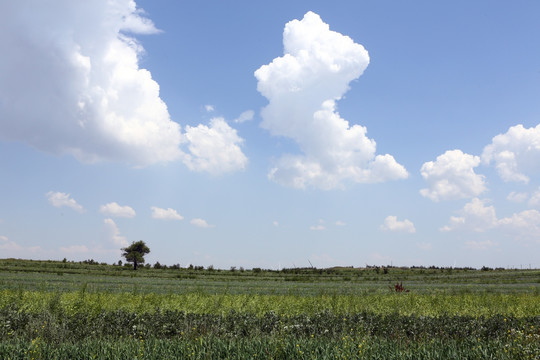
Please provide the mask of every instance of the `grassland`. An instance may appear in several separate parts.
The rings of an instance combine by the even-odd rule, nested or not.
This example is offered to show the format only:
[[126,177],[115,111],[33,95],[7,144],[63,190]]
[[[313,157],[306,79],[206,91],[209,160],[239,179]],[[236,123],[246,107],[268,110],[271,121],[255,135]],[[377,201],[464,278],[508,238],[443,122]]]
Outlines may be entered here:
[[[456,358],[479,359],[540,359],[540,270],[404,268],[381,268],[285,269],[281,271],[192,269],[163,269],[143,268],[135,271],[123,266],[43,261],[0,260],[0,359],[70,359],[74,358],[139,359],[179,358],[208,359],[230,358],[235,359],[443,359]],[[408,292],[396,293],[394,285],[401,281]]]

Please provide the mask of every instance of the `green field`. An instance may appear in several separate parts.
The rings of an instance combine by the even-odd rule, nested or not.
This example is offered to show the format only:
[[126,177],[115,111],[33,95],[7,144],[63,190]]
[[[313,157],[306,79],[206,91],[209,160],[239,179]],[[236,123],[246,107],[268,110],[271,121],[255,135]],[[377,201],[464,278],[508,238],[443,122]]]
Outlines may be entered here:
[[[405,268],[356,268],[260,270],[172,269],[142,268],[136,271],[124,266],[45,261],[28,261],[7,259],[0,262],[0,359],[161,359],[165,358],[194,359],[450,359],[540,359],[540,270]],[[395,292],[394,284],[402,282],[406,292]]]

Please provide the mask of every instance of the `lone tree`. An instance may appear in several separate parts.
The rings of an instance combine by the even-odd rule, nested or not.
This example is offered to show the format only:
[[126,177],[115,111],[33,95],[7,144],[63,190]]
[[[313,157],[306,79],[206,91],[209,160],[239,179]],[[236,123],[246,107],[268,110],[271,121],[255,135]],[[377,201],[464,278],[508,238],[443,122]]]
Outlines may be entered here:
[[144,255],[149,254],[150,250],[147,246],[144,241],[140,240],[141,241],[133,242],[130,246],[120,249],[123,251],[122,256],[125,257],[126,261],[133,264],[135,270],[137,270],[137,264],[144,264],[145,260],[144,259]]

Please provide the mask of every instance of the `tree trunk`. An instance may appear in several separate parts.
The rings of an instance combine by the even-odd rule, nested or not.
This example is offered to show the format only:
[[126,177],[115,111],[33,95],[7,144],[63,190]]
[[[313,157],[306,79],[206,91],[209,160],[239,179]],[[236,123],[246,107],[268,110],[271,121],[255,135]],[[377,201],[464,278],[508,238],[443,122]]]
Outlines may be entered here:
[[137,270],[137,260],[134,260],[134,270]]

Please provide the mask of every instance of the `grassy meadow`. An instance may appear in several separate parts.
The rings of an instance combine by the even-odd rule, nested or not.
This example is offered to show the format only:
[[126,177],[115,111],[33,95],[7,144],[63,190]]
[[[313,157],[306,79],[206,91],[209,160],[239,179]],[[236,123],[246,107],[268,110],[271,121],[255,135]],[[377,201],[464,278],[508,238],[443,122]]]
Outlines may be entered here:
[[53,261],[33,261],[0,259],[0,359],[7,359],[359,359],[540,359],[540,270],[530,270],[372,267],[364,268],[301,269],[265,270],[182,268],[178,266],[163,268],[144,267],[134,272],[129,266]]

